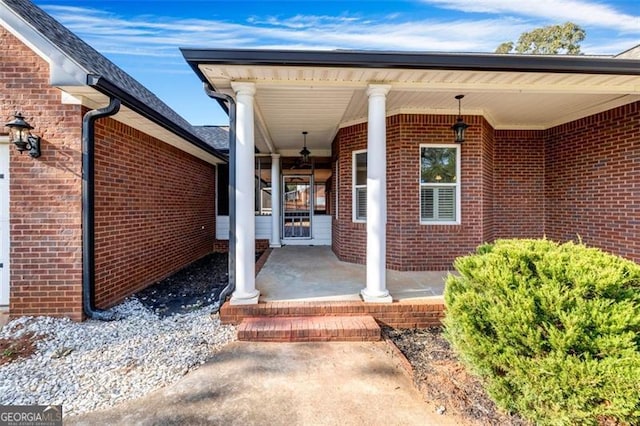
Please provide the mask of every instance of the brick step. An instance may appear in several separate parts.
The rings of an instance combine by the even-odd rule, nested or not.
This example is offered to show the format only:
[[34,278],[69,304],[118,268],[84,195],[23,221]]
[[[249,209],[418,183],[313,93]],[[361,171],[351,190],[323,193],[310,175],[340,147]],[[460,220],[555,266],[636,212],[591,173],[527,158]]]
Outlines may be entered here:
[[337,301],[315,302],[302,301],[280,302],[262,302],[250,305],[232,305],[228,302],[224,303],[220,311],[220,319],[223,324],[239,325],[244,318],[259,317],[273,317],[278,318],[287,317],[322,316],[372,316],[380,324],[396,328],[421,328],[433,326],[439,326],[444,315],[444,302],[442,298],[411,303],[403,303],[395,302],[388,304],[371,303],[367,304],[361,301]]
[[335,341],[377,341],[381,339],[381,329],[372,316],[291,316],[287,317],[245,317],[237,328],[238,340],[243,341],[288,342]]

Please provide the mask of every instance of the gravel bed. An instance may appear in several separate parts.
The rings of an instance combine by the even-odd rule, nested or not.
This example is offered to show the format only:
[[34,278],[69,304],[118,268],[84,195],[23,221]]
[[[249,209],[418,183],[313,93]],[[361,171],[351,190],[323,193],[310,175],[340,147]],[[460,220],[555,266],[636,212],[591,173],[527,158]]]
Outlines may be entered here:
[[62,404],[65,416],[111,407],[124,401],[140,397],[156,389],[173,383],[203,363],[224,345],[236,338],[235,327],[220,324],[218,316],[211,316],[211,302],[228,282],[226,254],[211,254],[135,295],[112,309],[120,320],[111,322],[87,321],[80,323],[48,317],[22,317],[11,322],[0,330],[0,342],[15,342],[26,348],[21,358],[0,355],[5,363],[0,363],[0,405]]
[[0,405],[62,404],[66,416],[113,406],[123,401],[140,397],[155,389],[175,382],[191,370],[199,366],[218,349],[235,338],[235,327],[221,325],[218,317],[212,317],[207,308],[163,318],[151,312],[134,298],[112,308],[123,318],[114,322],[87,321],[80,323],[47,317],[21,317],[6,325],[0,333],[0,338],[18,338],[25,333],[31,332],[43,338],[36,341],[36,351],[33,356],[0,366]]

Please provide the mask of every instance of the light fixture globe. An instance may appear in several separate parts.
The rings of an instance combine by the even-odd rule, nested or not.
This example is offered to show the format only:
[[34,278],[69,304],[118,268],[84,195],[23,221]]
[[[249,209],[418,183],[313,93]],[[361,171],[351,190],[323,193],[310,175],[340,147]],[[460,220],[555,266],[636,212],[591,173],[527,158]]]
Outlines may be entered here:
[[10,134],[10,138],[11,142],[15,144],[17,150],[21,153],[27,150],[31,149],[29,145],[29,131],[34,128],[28,123],[24,119],[24,118],[20,112],[16,112],[13,120],[5,124],[6,127],[9,127]]
[[307,131],[303,131],[302,134],[303,134],[304,142],[303,148],[300,152],[301,158],[301,164],[304,165],[308,165],[310,162],[310,156],[311,152],[307,149],[306,144],[306,136],[308,133]]
[[464,122],[461,113],[461,100],[465,96],[461,94],[454,97],[458,100],[459,112],[458,117],[455,124],[454,123],[451,127],[454,133],[454,141],[457,143],[463,143],[465,140],[465,135],[466,129],[470,126]]
[[33,128],[24,118],[20,112],[16,112],[13,120],[4,125],[10,129],[10,140],[16,147],[16,148],[21,154],[25,151],[29,151],[29,155],[34,158],[38,158],[41,154],[40,149],[40,137],[36,136],[30,134],[30,130]]

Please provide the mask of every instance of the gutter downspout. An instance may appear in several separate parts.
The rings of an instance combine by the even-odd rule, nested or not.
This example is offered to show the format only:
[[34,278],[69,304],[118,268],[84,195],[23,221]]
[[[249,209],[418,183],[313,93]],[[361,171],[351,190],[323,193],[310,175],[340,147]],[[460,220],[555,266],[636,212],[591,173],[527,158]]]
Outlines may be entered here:
[[111,96],[108,107],[88,111],[83,117],[82,126],[82,272],[83,306],[84,313],[91,319],[106,321],[116,320],[115,314],[104,310],[95,309],[95,228],[94,205],[95,173],[94,167],[95,137],[95,121],[100,118],[116,115],[120,108],[120,100]]
[[218,313],[225,300],[235,289],[236,240],[235,229],[236,231],[236,204],[235,197],[236,175],[236,168],[235,164],[236,156],[236,105],[235,101],[231,96],[221,93],[215,92],[208,83],[203,83],[204,90],[209,97],[217,100],[222,104],[221,100],[228,102],[228,109],[230,125],[229,126],[229,184],[228,188],[229,196],[229,219],[230,223],[229,230],[229,252],[228,275],[228,284],[221,292],[213,304],[212,313]]

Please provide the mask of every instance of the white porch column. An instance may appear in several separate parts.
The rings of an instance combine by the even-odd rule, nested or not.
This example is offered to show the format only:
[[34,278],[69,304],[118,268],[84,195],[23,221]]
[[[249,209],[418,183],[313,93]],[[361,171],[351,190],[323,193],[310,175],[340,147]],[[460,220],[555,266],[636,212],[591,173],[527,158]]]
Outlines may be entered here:
[[280,231],[281,227],[280,222],[280,203],[281,205],[280,196],[281,192],[280,185],[281,178],[280,177],[280,154],[272,154],[271,157],[272,161],[271,172],[272,220],[272,232],[271,236],[270,247],[281,247],[281,240]]
[[367,91],[368,99],[367,169],[367,215],[366,222],[367,236],[366,259],[366,287],[361,292],[362,297],[365,302],[381,303],[392,303],[392,298],[386,288],[386,218],[387,214],[386,189],[386,95],[390,89],[391,85],[370,84]]
[[236,204],[236,227],[235,231],[236,239],[236,287],[230,301],[231,305],[248,304],[254,304],[258,303],[259,292],[255,288],[255,168],[254,111],[254,105],[255,84],[248,82],[232,82],[232,87],[236,94],[237,113],[236,118],[236,186],[235,190]]

